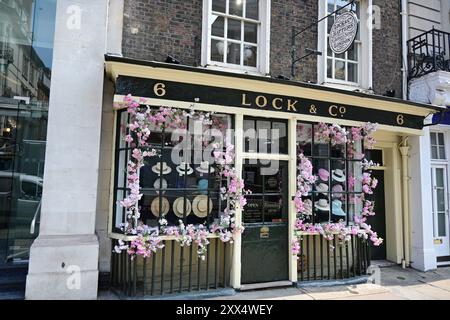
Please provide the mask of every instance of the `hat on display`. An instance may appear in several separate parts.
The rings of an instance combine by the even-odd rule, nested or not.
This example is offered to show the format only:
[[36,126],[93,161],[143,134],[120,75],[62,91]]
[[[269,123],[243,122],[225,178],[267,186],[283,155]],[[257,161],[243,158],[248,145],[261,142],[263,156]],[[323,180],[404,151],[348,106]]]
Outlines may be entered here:
[[160,189],[163,195],[165,193],[165,189],[167,189],[167,180],[165,179],[156,178],[154,183],[153,185],[156,190],[156,193],[159,194],[159,191]]
[[[208,214],[208,197],[205,195],[198,195],[200,196],[196,196],[193,200],[192,207],[193,212],[197,217],[202,218],[206,217]],[[209,199],[209,213],[211,212],[213,207],[213,203],[211,199]]]
[[324,199],[321,199],[315,202],[315,208],[322,211],[328,211],[330,210],[330,206],[329,205],[328,200]]
[[343,192],[343,188],[341,184],[337,184],[333,186],[332,189],[333,194],[332,195],[333,198],[340,198],[344,195],[342,194]]
[[313,204],[312,206],[312,201],[313,200],[307,199],[303,202],[304,210],[305,208],[304,215],[312,215],[312,210]]
[[180,218],[183,218],[183,214],[184,210],[186,213],[185,216],[187,216],[191,213],[192,207],[191,201],[186,198],[186,203],[183,197],[178,197],[173,203],[173,210],[175,215]]
[[157,198],[154,198],[151,204],[151,211],[154,216],[159,217],[162,212],[163,215],[167,214],[170,208],[170,205],[168,199],[164,197],[161,198],[161,212],[160,209],[160,197],[155,197]]
[[344,171],[340,169],[336,169],[332,171],[332,176],[333,180],[340,182],[344,182],[346,178],[345,175]]
[[206,179],[200,179],[198,182],[198,188],[201,192],[201,194],[205,194],[207,193],[208,185],[208,180]]
[[177,166],[176,169],[178,172],[180,176],[187,175],[188,175],[192,174],[193,170],[193,169],[190,165],[183,161],[183,162],[179,163],[181,164]]
[[346,214],[342,209],[342,202],[339,200],[333,200],[332,203],[332,213],[333,215],[342,216],[346,216]]
[[326,170],[322,168],[318,170],[318,174],[320,179],[323,181],[328,181],[329,177],[329,172]]
[[329,189],[328,185],[323,183],[319,183],[316,187],[316,191],[319,192],[320,192],[325,195],[327,195],[327,193]]
[[[200,164],[200,166],[196,168],[197,171],[201,173],[208,173],[209,162],[207,161],[202,161]],[[209,173],[213,173],[214,172],[214,168],[212,167],[210,167]]]
[[158,162],[157,164],[152,167],[152,171],[160,175],[162,175],[169,174],[172,170],[167,164],[166,162]]

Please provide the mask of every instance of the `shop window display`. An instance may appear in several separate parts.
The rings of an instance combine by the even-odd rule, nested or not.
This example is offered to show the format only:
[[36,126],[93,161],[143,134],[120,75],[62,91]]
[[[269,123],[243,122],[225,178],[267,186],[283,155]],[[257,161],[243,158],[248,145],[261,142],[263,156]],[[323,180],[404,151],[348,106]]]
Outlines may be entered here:
[[[231,115],[213,114],[209,125],[200,119],[186,117],[174,128],[153,125],[149,128],[151,132],[146,149],[149,153],[143,160],[143,165],[139,171],[139,185],[142,196],[138,203],[140,215],[139,222],[150,227],[158,227],[163,217],[169,226],[179,225],[180,219],[184,225],[210,225],[219,221],[219,214],[226,206],[226,200],[222,200],[220,196],[220,189],[226,185],[224,177],[219,174],[214,158],[212,144],[221,143],[226,138],[227,130],[231,128],[232,120]],[[117,158],[118,168],[116,174],[116,203],[114,213],[115,231],[120,232],[122,227],[128,220],[125,207],[121,205],[119,200],[127,197],[130,191],[127,185],[127,164],[132,154],[133,145],[126,141],[126,137],[129,133],[130,114],[123,110],[118,112],[118,131],[121,135],[117,137]]]
[[297,128],[297,153],[301,153],[311,161],[313,168],[313,173],[317,178],[311,190],[305,200],[308,208],[308,212],[306,221],[311,223],[340,222],[351,224],[355,213],[362,211],[362,188],[361,181],[354,178],[360,175],[362,168],[361,162],[363,158],[361,151],[363,148],[363,141],[358,141],[353,144],[351,148],[347,146],[347,137],[340,137],[341,141],[336,141],[326,138],[328,131],[324,134],[320,124],[298,123]]

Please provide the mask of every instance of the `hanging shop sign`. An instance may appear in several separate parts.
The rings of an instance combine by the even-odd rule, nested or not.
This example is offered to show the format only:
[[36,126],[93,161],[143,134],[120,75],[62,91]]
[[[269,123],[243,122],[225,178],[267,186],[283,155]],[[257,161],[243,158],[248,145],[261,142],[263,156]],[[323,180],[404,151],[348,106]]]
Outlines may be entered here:
[[192,103],[196,102],[206,104],[272,111],[311,115],[320,117],[333,118],[365,122],[369,121],[374,123],[416,129],[423,129],[423,117],[419,116],[344,104],[336,104],[332,102],[257,92],[177,82],[154,79],[148,79],[125,76],[119,76],[116,82],[116,94],[125,95],[130,93],[134,96],[186,102]]
[[352,46],[357,34],[358,28],[358,19],[356,15],[352,12],[346,12],[337,16],[333,25],[330,31],[329,37],[329,41],[330,49],[336,54],[341,54],[345,52]]

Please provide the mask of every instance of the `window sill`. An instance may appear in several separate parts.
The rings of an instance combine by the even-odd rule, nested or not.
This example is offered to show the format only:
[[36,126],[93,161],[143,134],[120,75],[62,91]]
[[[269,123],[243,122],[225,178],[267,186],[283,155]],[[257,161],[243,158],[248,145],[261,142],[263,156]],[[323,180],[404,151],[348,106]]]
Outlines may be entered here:
[[326,82],[322,83],[323,86],[337,89],[349,91],[358,91],[360,92],[373,94],[373,91],[370,89],[363,88],[362,86],[356,84],[340,82],[339,83],[335,82]]
[[216,71],[226,72],[238,74],[244,74],[256,76],[266,77],[269,76],[265,74],[256,70],[251,70],[241,69],[237,67],[225,67],[213,65],[204,65],[203,68]]

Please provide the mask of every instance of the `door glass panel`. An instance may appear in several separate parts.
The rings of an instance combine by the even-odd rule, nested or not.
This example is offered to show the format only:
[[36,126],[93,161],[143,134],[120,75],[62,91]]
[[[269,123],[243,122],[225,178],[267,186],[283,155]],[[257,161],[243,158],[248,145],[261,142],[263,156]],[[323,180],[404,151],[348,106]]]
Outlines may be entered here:
[[445,214],[444,212],[440,212],[439,214],[438,212],[438,236],[441,237],[445,237],[447,236],[446,231],[445,218]]

